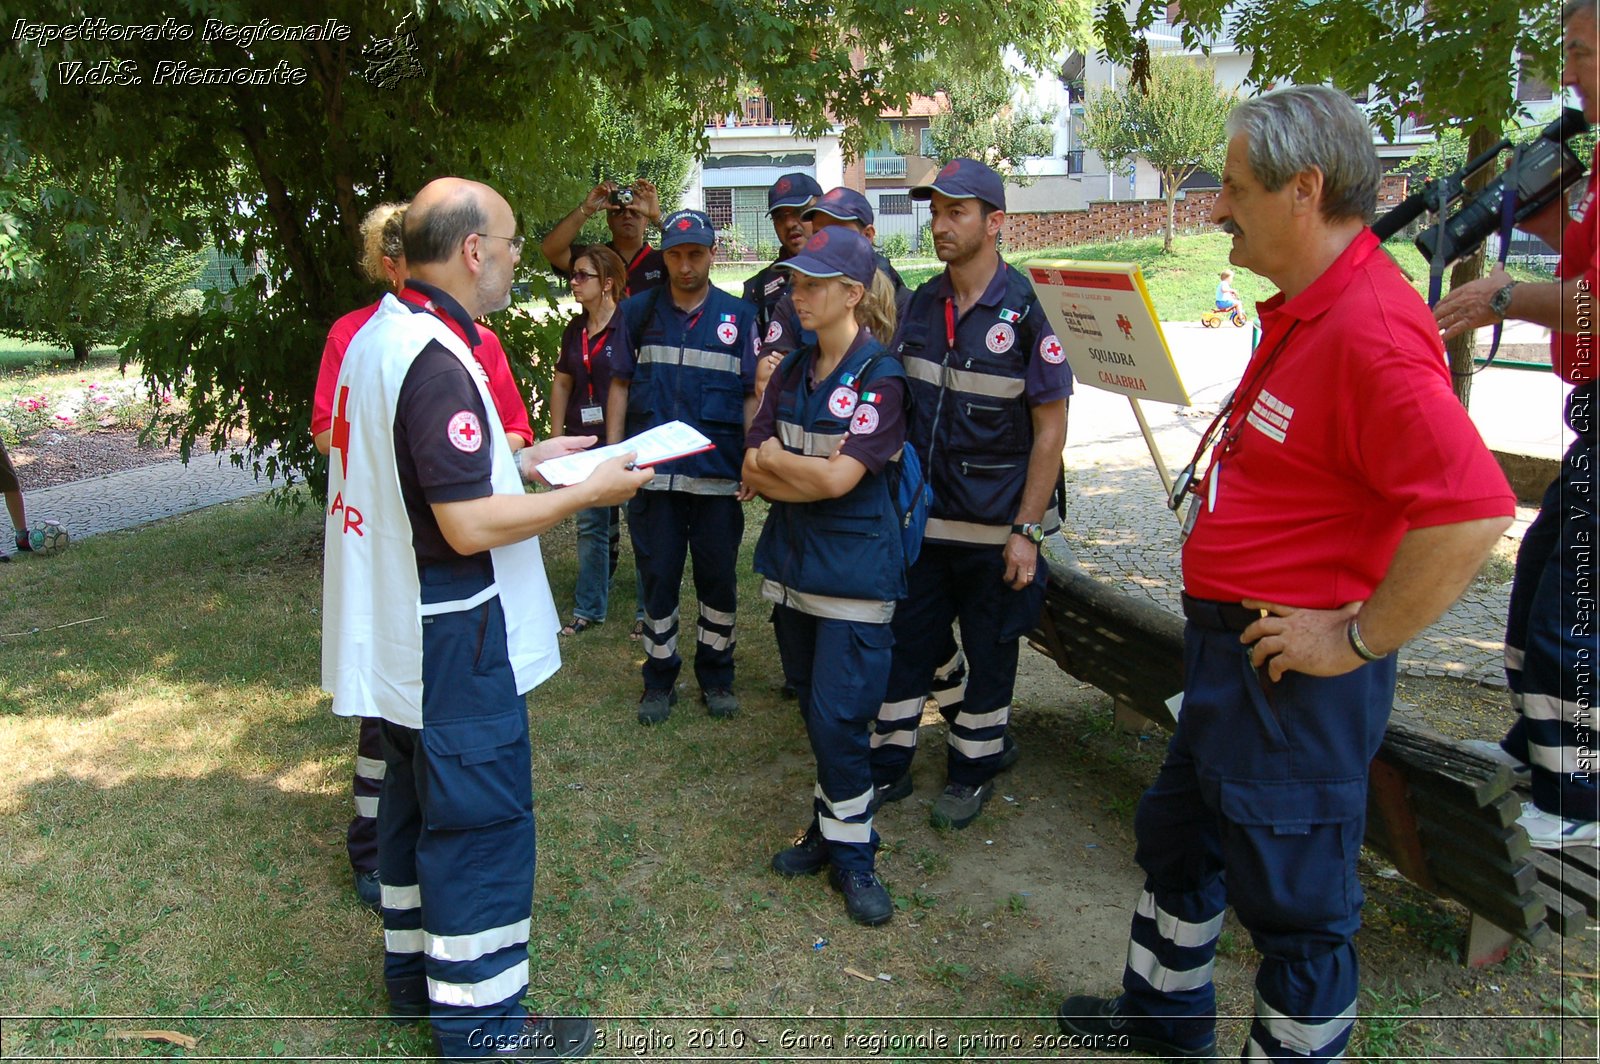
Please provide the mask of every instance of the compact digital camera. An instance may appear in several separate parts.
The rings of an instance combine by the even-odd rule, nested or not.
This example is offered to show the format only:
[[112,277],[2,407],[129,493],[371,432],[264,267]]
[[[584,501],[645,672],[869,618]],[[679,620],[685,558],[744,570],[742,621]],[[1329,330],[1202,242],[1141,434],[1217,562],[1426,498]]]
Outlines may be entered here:
[[635,191],[630,187],[617,187],[610,192],[609,201],[611,205],[621,208],[631,206],[635,199]]

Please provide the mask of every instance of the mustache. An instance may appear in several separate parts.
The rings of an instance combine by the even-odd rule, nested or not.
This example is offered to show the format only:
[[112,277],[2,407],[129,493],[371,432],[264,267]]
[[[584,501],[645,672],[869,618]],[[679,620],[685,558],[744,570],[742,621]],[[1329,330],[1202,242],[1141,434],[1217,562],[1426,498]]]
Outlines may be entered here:
[[1232,219],[1228,219],[1219,224],[1219,228],[1225,233],[1231,236],[1236,236],[1243,235],[1242,230]]

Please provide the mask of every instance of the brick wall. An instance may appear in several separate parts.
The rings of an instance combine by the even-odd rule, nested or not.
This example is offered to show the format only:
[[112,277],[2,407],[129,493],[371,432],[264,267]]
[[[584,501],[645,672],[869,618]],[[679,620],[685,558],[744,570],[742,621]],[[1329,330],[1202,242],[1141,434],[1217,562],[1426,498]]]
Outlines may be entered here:
[[[1004,247],[1011,251],[1104,242],[1135,237],[1156,237],[1163,233],[1166,220],[1165,200],[1093,201],[1087,208],[1069,211],[1007,214],[1004,233]],[[1200,232],[1212,228],[1211,210],[1218,193],[1214,190],[1188,190],[1175,202],[1174,217],[1177,233]],[[1407,179],[1405,174],[1387,174],[1381,180],[1378,198],[1378,214],[1382,213],[1400,202],[1407,194]]]

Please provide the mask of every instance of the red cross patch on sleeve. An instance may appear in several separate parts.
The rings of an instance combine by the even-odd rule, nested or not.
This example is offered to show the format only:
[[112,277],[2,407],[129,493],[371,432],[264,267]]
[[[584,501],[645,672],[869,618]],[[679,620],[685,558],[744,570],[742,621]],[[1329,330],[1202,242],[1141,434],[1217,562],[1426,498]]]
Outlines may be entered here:
[[483,442],[483,434],[479,420],[473,412],[463,409],[450,418],[447,428],[447,437],[452,445],[463,452],[472,453],[479,450]]

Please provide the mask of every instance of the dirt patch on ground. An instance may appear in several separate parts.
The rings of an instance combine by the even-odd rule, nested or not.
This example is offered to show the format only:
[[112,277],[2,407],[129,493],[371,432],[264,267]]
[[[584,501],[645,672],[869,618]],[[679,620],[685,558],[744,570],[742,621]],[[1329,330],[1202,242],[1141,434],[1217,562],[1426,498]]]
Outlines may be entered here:
[[[1167,734],[1127,735],[1112,729],[1110,698],[1071,679],[1039,652],[1025,652],[1020,663],[1013,731],[1025,753],[977,824],[944,840],[951,853],[948,872],[936,889],[974,898],[1026,882],[1035,894],[1024,902],[1039,917],[1032,933],[994,944],[993,959],[1013,972],[1048,966],[1061,992],[1117,992],[1129,921],[1143,878],[1134,860],[1133,814],[1140,792],[1153,779],[1165,750]],[[1556,946],[1536,951],[1519,943],[1506,961],[1482,970],[1463,966],[1469,912],[1412,886],[1375,852],[1364,851],[1360,869],[1366,902],[1358,946],[1362,969],[1361,1025],[1350,1051],[1371,1059],[1474,1058],[1595,1059],[1596,957],[1595,937],[1558,939]],[[1456,738],[1498,738],[1512,720],[1504,691],[1446,679],[1401,679],[1398,710]],[[1244,1044],[1258,956],[1229,911],[1217,965],[1220,1049],[1231,1051]],[[1027,823],[1028,845],[989,854],[985,841],[1015,816]],[[937,758],[919,757],[917,798],[931,802],[943,772]],[[933,729],[920,740],[929,752],[942,745],[943,729]]]
[[178,444],[142,443],[136,430],[98,429],[90,432],[44,432],[8,450],[24,493],[73,481],[177,459],[179,455]]

